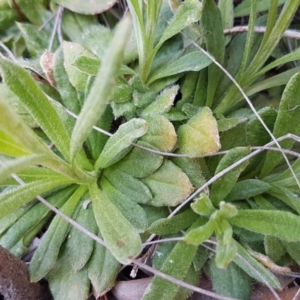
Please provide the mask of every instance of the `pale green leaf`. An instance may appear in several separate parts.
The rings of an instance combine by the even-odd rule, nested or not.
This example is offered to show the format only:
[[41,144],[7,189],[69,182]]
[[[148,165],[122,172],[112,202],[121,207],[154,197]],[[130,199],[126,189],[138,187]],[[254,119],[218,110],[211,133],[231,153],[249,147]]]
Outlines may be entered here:
[[72,182],[71,180],[62,176],[58,175],[50,181],[48,178],[40,180],[38,180],[23,186],[19,186],[13,189],[6,192],[2,192],[0,196],[0,218],[12,212],[16,209],[24,205],[34,199],[34,197],[40,194],[50,190],[56,187],[62,186],[68,184]]
[[138,119],[134,118],[120,126],[115,134],[109,139],[105,145],[103,150],[100,155],[95,164],[95,169],[106,168],[120,160],[122,158],[131,150],[132,146],[131,144],[136,141],[136,139],[140,137],[146,133],[148,128],[146,121],[142,119]]
[[145,142],[156,149],[166,152],[171,152],[175,145],[177,140],[177,136],[173,125],[167,118],[161,115],[152,115],[142,118],[147,121],[148,126],[148,130],[146,134],[140,138],[140,141]]
[[76,114],[80,113],[80,105],[81,107],[80,101],[78,98],[77,91],[72,85],[68,79],[67,81],[68,75],[64,66],[64,52],[62,47],[61,47],[54,53],[53,62],[53,73],[54,79],[56,83],[56,86],[61,96],[62,100],[62,102],[67,109]]
[[116,167],[112,167],[105,170],[104,175],[110,183],[117,190],[121,192],[131,200],[137,203],[144,204],[149,204],[152,198],[152,194],[149,188],[140,180],[120,170]]
[[87,266],[75,273],[72,268],[73,262],[70,258],[70,254],[74,252],[74,245],[67,239],[63,247],[62,247],[57,260],[50,271],[47,277],[49,284],[50,289],[54,299],[58,299],[71,300],[75,299],[78,300],[85,300],[88,298],[90,287],[90,282],[88,276],[88,271]]
[[[89,260],[92,254],[94,247],[95,243],[93,239],[92,239],[84,233],[80,231],[73,226],[72,226],[69,233],[68,238],[68,243],[71,249],[76,249],[76,251],[71,251],[68,256],[68,258],[71,262],[73,271],[76,272],[80,270],[85,267]],[[78,223],[82,226],[87,230],[95,234],[98,232],[98,228],[94,218],[92,207],[90,204],[86,209],[81,205],[77,216],[75,220]]]
[[158,95],[156,99],[148,106],[142,111],[142,116],[144,116],[156,114],[162,114],[169,111],[171,107],[174,103],[174,101],[179,89],[179,85],[174,85],[174,86],[164,89],[160,95]]
[[[31,261],[29,269],[31,281],[37,282],[46,275],[51,269],[54,265],[58,257],[61,246],[70,228],[70,224],[59,216],[56,216],[50,225],[40,245],[34,255]],[[67,216],[72,217],[81,198],[86,191],[86,186],[79,186],[77,189],[64,205],[61,209],[62,213],[66,214]]]
[[181,153],[185,154],[190,157],[200,157],[209,154],[214,153],[220,149],[219,132],[218,134],[217,122],[213,116],[211,111],[208,107],[204,107],[193,117],[185,124],[179,127],[178,131],[178,135],[179,149]]
[[142,250],[140,237],[136,230],[122,214],[119,210],[106,196],[98,187],[96,183],[89,185],[89,189],[92,200],[93,209],[96,221],[106,244],[108,248],[117,260],[123,264],[127,264],[131,263],[131,259],[137,256]]
[[1,59],[0,64],[1,72],[5,82],[8,86],[19,98],[22,103],[36,120],[41,128],[66,158],[69,159],[70,138],[61,120],[43,92],[37,85],[32,77],[22,68],[6,59]]
[[211,220],[210,219],[207,223],[197,228],[190,230],[185,236],[184,240],[188,243],[199,245],[211,237],[215,230],[215,225],[213,221]]
[[183,212],[178,214],[171,218],[166,218],[160,219],[152,223],[147,230],[148,231],[155,234],[160,235],[175,234],[182,230],[186,229],[194,223],[199,216],[192,211],[191,209],[188,209]]
[[[116,164],[116,167],[120,170],[134,177],[138,178],[142,178],[152,174],[154,172],[162,165],[163,161],[163,157],[140,148],[134,147],[125,157]],[[142,143],[137,142],[141,145]]]
[[122,189],[117,189],[103,177],[101,180],[101,186],[108,198],[120,211],[125,218],[136,228],[138,232],[144,232],[148,225],[147,216],[143,208],[134,201],[125,193],[124,193]]
[[166,65],[162,65],[157,68],[153,69],[149,76],[148,85],[159,79],[170,76],[179,74],[184,72],[193,71],[199,71],[210,65],[212,62],[203,52],[199,51],[194,51],[179,57],[178,59],[172,60]]
[[[44,31],[46,30],[40,31],[39,31],[38,27],[34,25],[26,23],[16,23],[19,28],[24,39],[28,50],[32,56],[33,57],[38,57],[42,55],[45,50],[46,49],[47,49],[50,37],[50,32]],[[57,44],[57,40],[55,40],[55,47]]]
[[164,42],[181,31],[182,30],[189,25],[195,22],[199,21],[199,20],[201,16],[202,9],[202,5],[196,0],[188,0],[183,3],[179,7],[169,25],[165,31],[164,32],[159,42],[156,46],[154,50],[154,53],[158,52],[157,51]]
[[104,59],[105,63],[101,67],[85,102],[81,112],[76,122],[71,139],[70,155],[73,160],[82,146],[82,144],[88,136],[92,130],[92,128],[100,118],[104,112],[111,94],[112,89],[115,84],[115,81],[118,76],[122,62],[124,49],[127,41],[127,36],[130,32],[131,28],[131,21],[128,15],[119,25]]
[[77,1],[75,2],[71,0],[54,0],[54,2],[74,12],[81,14],[94,15],[99,14],[105,11],[110,9],[117,1],[118,0],[96,0],[84,2],[85,1]]
[[65,70],[68,75],[70,83],[77,89],[80,90],[85,90],[85,89],[89,75],[86,73],[80,71],[74,64],[77,59],[83,56],[86,57],[93,59],[97,59],[97,56],[92,53],[84,47],[78,44],[70,42],[64,42],[62,48],[63,49],[64,65]]
[[213,214],[216,210],[212,204],[210,199],[209,198],[205,193],[201,193],[199,198],[196,199],[191,205],[191,207],[195,213],[196,213],[203,216],[209,216]]
[[174,206],[182,202],[193,190],[193,188],[188,178],[184,172],[178,167],[169,160],[165,160],[161,167],[155,172],[149,176],[142,179],[142,180],[149,188],[153,194],[153,198],[147,203],[156,206]]
[[25,156],[6,162],[5,165],[0,168],[0,182],[1,182],[14,173],[17,173],[31,165],[35,165],[41,163],[42,163],[46,156],[42,155],[34,154],[32,155]]
[[[114,286],[116,278],[119,272],[120,268],[120,263],[118,262],[107,248],[97,243],[95,244],[93,253],[91,258],[88,263],[88,276],[91,281],[93,288],[93,293],[96,298],[98,298],[105,293]],[[99,237],[102,238],[102,236],[98,232]]]
[[20,144],[13,140],[10,135],[1,130],[0,131],[0,153],[10,156],[17,157],[30,154],[30,152]]
[[230,219],[230,223],[236,226],[244,228],[248,230],[263,234],[268,235],[274,236],[287,241],[293,242],[300,241],[300,216],[285,211],[263,210],[252,210],[240,210],[238,215]]
[[[12,253],[18,257],[24,256],[28,251],[28,249],[32,241],[40,232],[45,225],[50,219],[54,215],[50,211],[48,207],[43,204],[38,202],[33,205],[26,205],[30,208],[29,210],[22,208],[18,209],[25,211],[24,215],[20,216],[14,223],[10,225],[6,232],[1,236],[0,240],[0,244],[7,249]],[[67,187],[62,189],[48,197],[47,198],[47,202],[58,208],[60,208],[70,197],[74,193],[75,189],[75,185],[71,185]]]

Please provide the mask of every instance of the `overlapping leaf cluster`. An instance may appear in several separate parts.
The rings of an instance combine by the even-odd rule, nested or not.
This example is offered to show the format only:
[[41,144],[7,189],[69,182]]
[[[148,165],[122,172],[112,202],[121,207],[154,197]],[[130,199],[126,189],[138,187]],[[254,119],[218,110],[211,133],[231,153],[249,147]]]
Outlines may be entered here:
[[[264,74],[277,66],[298,59],[300,55],[298,50],[266,64],[291,21],[300,1],[288,0],[279,12],[279,1],[266,8],[255,1],[246,1],[233,11],[233,1],[220,0],[218,7],[213,0],[149,1],[127,0],[130,13],[119,22],[109,10],[115,1],[98,0],[88,5],[65,0],[55,1],[34,1],[33,9],[28,9],[28,1],[19,0],[12,8],[7,2],[0,2],[0,28],[4,30],[1,39],[9,49],[8,58],[0,57],[0,72],[2,80],[0,87],[0,150],[1,156],[0,183],[0,244],[19,257],[27,253],[35,237],[43,231],[43,237],[30,263],[31,280],[37,281],[46,276],[55,299],[87,299],[91,286],[96,297],[102,295],[114,285],[121,264],[128,264],[142,253],[142,243],[152,234],[168,237],[183,237],[183,242],[160,244],[154,255],[153,267],[174,277],[196,285],[201,271],[210,274],[215,290],[219,293],[237,298],[249,299],[252,278],[276,288],[281,288],[275,275],[254,258],[255,250],[275,261],[269,267],[288,264],[293,260],[299,263],[300,223],[299,189],[292,174],[285,166],[280,152],[269,151],[250,158],[251,146],[263,146],[272,140],[265,128],[264,123],[276,138],[289,133],[299,136],[300,78],[295,67],[264,80]],[[214,62],[214,58],[225,67],[236,79],[249,97],[263,90],[286,84],[278,107],[261,106],[257,95],[252,98],[260,118],[247,106],[237,88]],[[185,299],[191,293],[155,275],[142,299]],[[41,195],[52,205],[90,231],[104,240],[105,246],[97,243],[37,201],[37,195]],[[224,36],[223,29],[232,26],[234,17],[250,13],[249,32],[232,38]],[[58,11],[58,5],[65,7],[60,32],[53,40],[52,51],[45,52],[54,29],[51,24],[39,29],[52,12]],[[167,207],[176,208],[194,191],[210,180],[212,184],[189,205],[184,206],[175,216],[170,217]],[[203,246],[208,239],[215,244],[215,258],[211,258]],[[264,36],[253,33],[255,23],[266,25]],[[203,158],[219,150],[227,150],[226,155]],[[257,11],[268,10],[268,16],[256,20]],[[293,142],[287,140],[280,143],[284,149],[292,149]],[[292,164],[297,177],[300,170],[298,158]],[[96,14],[112,27],[101,25]],[[208,57],[200,48],[205,48],[213,57]],[[13,23],[18,18],[25,18],[26,22]],[[227,284],[228,278],[236,278],[233,283]],[[19,182],[9,176],[18,174]],[[69,112],[79,115],[75,120]],[[172,157],[165,153],[181,154]]]

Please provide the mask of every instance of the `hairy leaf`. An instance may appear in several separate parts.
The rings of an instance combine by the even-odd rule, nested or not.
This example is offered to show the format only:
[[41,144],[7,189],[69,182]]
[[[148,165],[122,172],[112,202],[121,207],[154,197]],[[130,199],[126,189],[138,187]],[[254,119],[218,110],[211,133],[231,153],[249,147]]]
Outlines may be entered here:
[[162,166],[155,172],[142,180],[150,189],[153,195],[153,197],[149,203],[146,203],[156,206],[174,206],[180,203],[192,192],[193,188],[187,176],[183,173],[181,169],[171,162],[167,160],[165,160]]
[[211,111],[208,107],[204,107],[184,125],[180,126],[178,130],[178,135],[179,149],[181,153],[185,154],[190,157],[200,157],[209,154],[214,153],[220,149],[219,135],[218,132],[217,123],[215,119],[212,115]]
[[[40,245],[34,255],[31,261],[29,269],[30,273],[31,281],[37,282],[46,275],[51,269],[57,260],[62,243],[63,243],[70,228],[70,224],[59,216],[56,216],[51,223],[49,228],[46,233]],[[86,191],[87,188],[84,186],[80,186],[69,199],[62,208],[61,211],[68,216],[71,217],[74,213],[80,199]]]
[[97,186],[96,183],[89,185],[89,189],[92,200],[93,209],[96,221],[107,246],[116,259],[123,264],[128,264],[132,261],[129,259],[136,257],[141,251],[141,240],[139,235],[136,230],[117,208]]
[[105,145],[103,150],[100,155],[95,164],[96,169],[102,168],[106,168],[110,166],[118,161],[122,158],[131,150],[132,146],[131,144],[136,141],[136,139],[140,137],[146,133],[148,128],[146,121],[142,119],[131,119],[131,120],[121,125],[115,134],[109,139]]

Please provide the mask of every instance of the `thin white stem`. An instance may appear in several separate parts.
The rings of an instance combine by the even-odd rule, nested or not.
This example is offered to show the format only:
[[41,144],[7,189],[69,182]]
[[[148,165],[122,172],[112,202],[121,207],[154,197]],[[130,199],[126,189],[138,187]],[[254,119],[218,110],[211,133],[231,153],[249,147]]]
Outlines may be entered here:
[[168,242],[176,242],[183,241],[184,239],[184,237],[175,237],[173,238],[168,238],[162,239],[151,241],[147,241],[141,245],[143,246],[143,247],[155,244],[163,243]]
[[63,8],[62,6],[59,6],[56,16],[54,25],[50,39],[48,47],[48,51],[51,52],[55,36],[57,32],[58,26],[60,22],[62,12]]
[[[226,29],[223,31],[225,35],[229,35],[241,33],[246,32],[248,32],[249,28],[248,26],[237,26],[232,28]],[[296,39],[300,39],[300,32],[295,30],[286,30],[283,35],[285,37]],[[254,27],[254,31],[258,33],[265,33],[266,31],[266,27],[260,26],[256,26],[258,27]]]

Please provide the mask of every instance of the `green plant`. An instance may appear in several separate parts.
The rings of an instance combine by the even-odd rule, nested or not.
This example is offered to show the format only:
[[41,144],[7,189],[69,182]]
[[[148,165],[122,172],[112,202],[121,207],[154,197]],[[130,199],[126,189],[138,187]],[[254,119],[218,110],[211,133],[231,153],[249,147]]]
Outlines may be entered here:
[[[280,289],[279,281],[273,273],[277,265],[270,263],[266,269],[255,257],[254,251],[262,253],[281,266],[293,261],[299,262],[299,255],[296,250],[300,243],[299,159],[287,158],[285,153],[300,156],[290,150],[300,133],[298,122],[300,78],[297,68],[288,69],[266,80],[265,75],[270,69],[300,58],[298,50],[270,62],[275,49],[289,25],[300,1],[288,0],[279,12],[279,0],[268,8],[268,17],[256,19],[258,2],[251,1],[248,33],[231,38],[224,37],[224,27],[234,23],[233,1],[219,1],[218,7],[213,0],[157,1],[127,0],[131,16],[127,15],[119,22],[108,10],[114,1],[95,1],[96,7],[61,0],[51,1],[49,5],[60,21],[61,11],[57,4],[69,9],[64,11],[58,37],[50,38],[57,28],[49,25],[40,33],[38,29],[50,14],[44,1],[39,1],[32,12],[25,8],[28,1],[18,1],[18,6],[31,25],[23,22],[11,25],[17,14],[6,2],[0,2],[5,41],[10,58],[0,57],[0,111],[1,192],[0,197],[0,244],[21,258],[26,253],[34,237],[48,226],[43,238],[30,263],[31,280],[37,281],[46,276],[55,299],[87,299],[91,285],[96,298],[102,295],[113,286],[121,265],[133,263],[147,269],[137,258],[156,235],[173,241],[160,244],[154,255],[152,267],[177,279],[196,285],[201,271],[210,274],[215,290],[220,294],[241,299],[249,299],[252,278],[272,288]],[[141,299],[186,299],[191,292],[156,274]],[[275,110],[256,97],[258,92],[286,84],[280,102]],[[114,29],[100,25],[95,15],[99,13]],[[214,244],[215,259],[210,259],[206,248],[208,243]],[[255,23],[266,26],[264,35],[255,33]],[[234,279],[234,284],[225,284],[230,276]],[[19,59],[28,54],[31,60]],[[275,143],[279,148],[269,150]],[[34,199],[47,203],[48,207]]]

